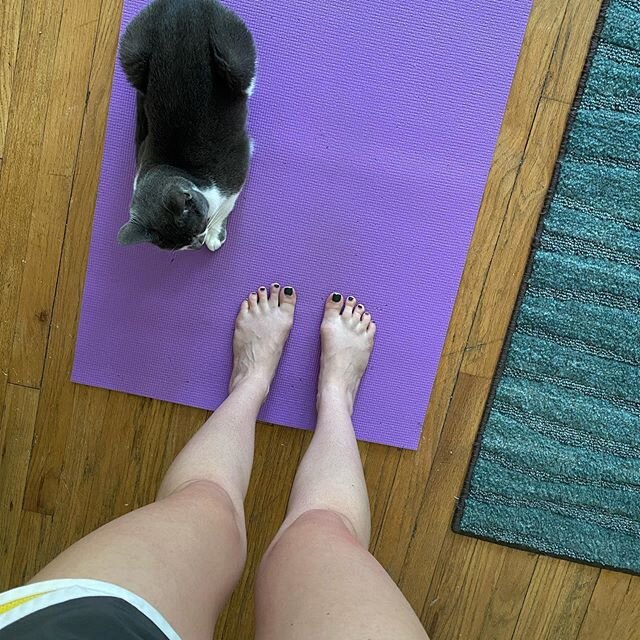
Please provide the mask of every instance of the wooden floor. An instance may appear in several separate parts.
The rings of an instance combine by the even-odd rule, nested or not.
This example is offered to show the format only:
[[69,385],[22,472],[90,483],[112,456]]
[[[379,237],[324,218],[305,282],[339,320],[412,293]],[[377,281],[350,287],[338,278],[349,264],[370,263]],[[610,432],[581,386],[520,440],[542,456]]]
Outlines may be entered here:
[[[122,0],[2,0],[0,11],[0,398],[4,398],[0,432],[0,588],[19,584],[69,544],[101,524],[152,499],[164,469],[205,417],[204,412],[71,384],[69,378],[95,198]],[[621,640],[640,637],[640,579],[507,548],[451,534],[450,522],[517,291],[600,4],[599,0],[535,0],[507,111],[418,453],[365,444],[361,447],[373,510],[372,551],[397,581],[434,639]],[[251,639],[253,570],[283,516],[294,471],[309,436],[301,431],[260,425],[258,431],[256,463],[247,506],[250,547],[248,569],[220,622],[218,638]]]

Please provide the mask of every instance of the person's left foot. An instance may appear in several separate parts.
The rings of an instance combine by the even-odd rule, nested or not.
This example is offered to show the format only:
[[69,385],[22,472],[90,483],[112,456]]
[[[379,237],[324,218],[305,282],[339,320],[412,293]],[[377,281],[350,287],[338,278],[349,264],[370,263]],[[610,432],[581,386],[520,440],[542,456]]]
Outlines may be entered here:
[[277,284],[272,284],[269,292],[265,286],[251,294],[248,299],[243,301],[236,322],[233,344],[234,364],[230,382],[230,392],[242,384],[255,384],[266,396],[280,360],[283,348],[289,335],[293,322],[296,299],[295,290],[291,287],[282,287]]

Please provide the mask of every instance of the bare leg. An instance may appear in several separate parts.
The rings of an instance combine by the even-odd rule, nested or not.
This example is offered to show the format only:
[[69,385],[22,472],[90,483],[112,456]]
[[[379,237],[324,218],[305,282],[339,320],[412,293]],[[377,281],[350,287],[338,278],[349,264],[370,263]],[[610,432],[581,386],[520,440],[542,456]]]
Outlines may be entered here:
[[230,382],[230,394],[204,427],[191,439],[169,469],[160,487],[159,498],[168,495],[195,478],[205,478],[225,488],[243,522],[243,502],[248,487],[253,460],[255,425],[258,412],[267,395],[293,321],[295,293],[290,287],[280,291],[279,285],[273,285],[270,294],[264,286],[243,301],[236,323],[234,338],[234,368]]
[[370,532],[369,504],[361,463],[351,420],[354,399],[373,346],[375,327],[369,314],[351,297],[345,303],[336,295],[328,299],[322,326],[322,357],[318,391],[318,420],[315,434],[296,475],[285,522],[264,558],[259,572],[256,589],[257,640],[285,640],[303,637],[309,640],[331,640],[340,636],[352,640],[426,639],[426,634],[414,612],[390,577],[367,550]]
[[36,576],[33,581],[61,578],[89,578],[113,583],[130,590],[154,605],[185,640],[210,640],[219,613],[241,574],[246,554],[243,503],[249,480],[253,458],[255,423],[259,409],[266,396],[293,321],[296,292],[273,285],[269,293],[264,287],[243,302],[237,321],[234,339],[234,365],[229,396],[180,453],[165,476],[156,502],[111,522],[73,545]]

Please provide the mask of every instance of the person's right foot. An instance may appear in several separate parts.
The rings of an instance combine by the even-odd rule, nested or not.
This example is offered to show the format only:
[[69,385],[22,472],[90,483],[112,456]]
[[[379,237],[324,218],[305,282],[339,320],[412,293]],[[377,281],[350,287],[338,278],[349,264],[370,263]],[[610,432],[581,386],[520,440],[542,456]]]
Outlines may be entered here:
[[268,291],[266,287],[262,287],[243,301],[236,322],[233,343],[234,363],[230,383],[230,392],[242,384],[251,384],[262,390],[266,396],[280,360],[283,349],[292,327],[296,300],[296,291],[288,286],[283,288],[275,282]]
[[333,293],[327,300],[321,330],[322,346],[321,365],[318,386],[318,402],[329,396],[332,402],[343,398],[346,402],[349,413],[353,412],[353,406],[360,382],[368,364],[373,347],[376,326],[362,304],[357,303],[354,297],[344,298],[341,294]]

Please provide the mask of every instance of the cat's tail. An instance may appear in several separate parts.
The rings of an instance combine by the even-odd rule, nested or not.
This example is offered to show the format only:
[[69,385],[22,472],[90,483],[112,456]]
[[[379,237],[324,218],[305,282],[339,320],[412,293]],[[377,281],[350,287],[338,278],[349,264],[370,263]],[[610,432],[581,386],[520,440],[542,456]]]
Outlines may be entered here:
[[256,51],[252,35],[242,20],[234,13],[216,1],[211,3],[211,18],[209,24],[209,37],[213,68],[215,74],[224,84],[229,91],[234,94],[250,95],[255,78],[256,70]]

